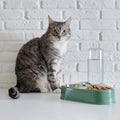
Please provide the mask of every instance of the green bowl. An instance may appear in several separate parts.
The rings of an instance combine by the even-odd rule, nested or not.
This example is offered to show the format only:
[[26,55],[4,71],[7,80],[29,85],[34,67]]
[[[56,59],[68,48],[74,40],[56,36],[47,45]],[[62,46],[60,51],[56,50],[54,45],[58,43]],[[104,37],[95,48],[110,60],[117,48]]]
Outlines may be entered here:
[[[115,93],[113,87],[112,89],[104,90],[93,90],[83,89],[72,87],[62,86],[61,89],[61,97],[60,97],[61,99],[74,101],[87,103],[92,104],[97,104],[101,105],[114,104],[115,102]],[[89,85],[91,84],[87,82],[83,82],[79,84],[84,84],[85,86],[85,84]]]

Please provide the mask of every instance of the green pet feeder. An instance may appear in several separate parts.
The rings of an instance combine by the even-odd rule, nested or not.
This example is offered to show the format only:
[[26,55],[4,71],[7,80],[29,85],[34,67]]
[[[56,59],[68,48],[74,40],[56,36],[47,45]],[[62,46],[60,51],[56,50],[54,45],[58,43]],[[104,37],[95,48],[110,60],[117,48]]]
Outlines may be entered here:
[[[104,105],[111,104],[115,103],[115,95],[114,90],[115,89],[111,88],[107,90],[95,90],[83,89],[82,87],[80,88],[76,88],[71,86],[67,87],[68,86],[62,86],[61,89],[61,99],[74,101],[87,103],[91,104],[95,104]],[[88,83],[90,86],[90,83],[86,82],[83,82],[79,84],[84,86],[86,86],[84,85],[88,86]]]
[[61,86],[61,97],[59,98],[66,100],[74,101],[78,102],[82,102],[92,104],[104,105],[113,104],[115,103],[115,93],[114,88],[108,86],[103,83],[103,57],[102,59],[103,53],[101,49],[90,49],[89,51],[88,68],[88,81],[90,82],[82,82],[75,84],[69,84]]

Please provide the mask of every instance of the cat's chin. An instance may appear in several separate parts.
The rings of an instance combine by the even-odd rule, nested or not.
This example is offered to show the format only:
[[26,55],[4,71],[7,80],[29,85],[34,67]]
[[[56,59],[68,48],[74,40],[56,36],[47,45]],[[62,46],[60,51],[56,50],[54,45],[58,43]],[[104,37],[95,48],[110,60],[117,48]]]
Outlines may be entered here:
[[70,38],[70,36],[64,36],[66,37],[62,36],[64,37],[53,36],[51,37],[53,41],[57,41],[64,42],[68,41]]
[[62,42],[68,41],[70,37],[60,37],[62,38],[58,41],[64,41]]

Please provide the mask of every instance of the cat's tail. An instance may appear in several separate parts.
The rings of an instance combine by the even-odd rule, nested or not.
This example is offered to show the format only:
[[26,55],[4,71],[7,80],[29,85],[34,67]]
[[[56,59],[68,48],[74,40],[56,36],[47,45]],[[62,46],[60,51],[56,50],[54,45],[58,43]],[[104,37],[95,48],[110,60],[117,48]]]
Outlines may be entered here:
[[15,99],[19,98],[20,94],[20,93],[17,86],[13,87],[11,87],[8,91],[9,96],[14,99]]

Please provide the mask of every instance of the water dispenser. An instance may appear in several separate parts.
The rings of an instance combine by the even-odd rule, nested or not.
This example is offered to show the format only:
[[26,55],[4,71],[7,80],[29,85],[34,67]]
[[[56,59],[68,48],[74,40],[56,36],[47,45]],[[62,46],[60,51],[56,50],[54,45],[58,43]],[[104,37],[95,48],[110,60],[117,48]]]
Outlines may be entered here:
[[88,81],[92,84],[99,84],[103,83],[103,78],[104,80],[103,75],[104,72],[103,67],[103,63],[104,65],[103,60],[103,50],[100,48],[90,48],[89,51],[88,66]]

